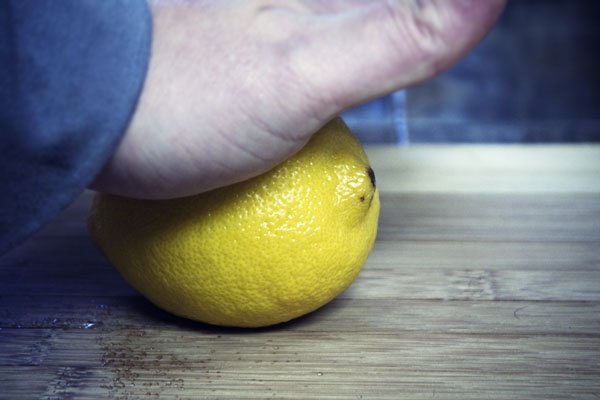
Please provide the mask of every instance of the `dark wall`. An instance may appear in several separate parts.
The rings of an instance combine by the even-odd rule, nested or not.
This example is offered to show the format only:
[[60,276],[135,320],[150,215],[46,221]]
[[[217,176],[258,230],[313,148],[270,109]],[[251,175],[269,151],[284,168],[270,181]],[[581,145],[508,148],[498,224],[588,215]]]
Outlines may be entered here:
[[511,0],[495,28],[474,51],[455,67],[433,80],[407,90],[405,97],[398,94],[377,100],[344,114],[364,142],[500,142],[600,142],[600,0]]
[[600,141],[600,2],[591,0],[511,0],[495,29],[465,60],[448,72],[433,80],[407,91],[407,117],[411,142],[459,141],[464,142],[537,142]]

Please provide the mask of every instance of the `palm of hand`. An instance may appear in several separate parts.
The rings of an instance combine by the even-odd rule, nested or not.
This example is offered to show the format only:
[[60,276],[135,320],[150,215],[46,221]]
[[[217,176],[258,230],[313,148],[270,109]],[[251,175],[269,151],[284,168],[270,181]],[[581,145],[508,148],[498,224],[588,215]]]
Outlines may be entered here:
[[299,150],[316,130],[344,109],[369,99],[429,78],[449,67],[480,40],[489,29],[503,7],[503,0],[466,3],[460,0],[422,1],[393,1],[330,0],[286,1],[282,0],[220,1],[157,2],[153,5],[154,25],[152,52],[147,78],[138,106],[128,130],[112,158],[93,184],[93,188],[133,197],[148,198],[166,198],[190,195],[246,179],[264,172]]

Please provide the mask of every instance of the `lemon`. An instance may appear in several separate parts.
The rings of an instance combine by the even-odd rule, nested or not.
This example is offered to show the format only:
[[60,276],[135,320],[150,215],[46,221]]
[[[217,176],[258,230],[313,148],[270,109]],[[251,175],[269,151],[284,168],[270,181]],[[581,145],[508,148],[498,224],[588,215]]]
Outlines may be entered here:
[[176,315],[216,325],[243,327],[260,327],[284,322],[310,312],[329,302],[348,287],[357,276],[374,244],[380,205],[373,172],[361,145],[338,117],[316,133],[302,150],[267,173],[246,181],[190,197],[155,201],[130,199],[107,194],[95,194],[88,222],[90,234],[95,243],[128,282],[154,304]]

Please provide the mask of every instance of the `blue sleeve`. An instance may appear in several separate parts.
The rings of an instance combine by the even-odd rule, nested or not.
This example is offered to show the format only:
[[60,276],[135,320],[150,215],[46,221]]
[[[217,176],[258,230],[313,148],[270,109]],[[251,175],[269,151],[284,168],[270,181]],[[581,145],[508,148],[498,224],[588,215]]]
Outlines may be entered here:
[[93,179],[111,155],[128,124],[136,105],[144,81],[149,57],[151,37],[151,17],[146,0],[5,0],[0,3],[0,254],[30,235],[77,197]]

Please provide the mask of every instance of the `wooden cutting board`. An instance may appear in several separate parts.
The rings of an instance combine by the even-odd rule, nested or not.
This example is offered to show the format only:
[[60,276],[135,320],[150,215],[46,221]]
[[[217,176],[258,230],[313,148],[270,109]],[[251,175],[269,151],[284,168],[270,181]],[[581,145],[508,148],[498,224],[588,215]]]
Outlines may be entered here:
[[382,213],[376,246],[357,282],[336,300],[315,313],[275,328],[256,330],[222,329],[178,319],[157,309],[131,290],[88,241],[83,224],[90,197],[88,192],[31,240],[0,258],[0,399],[132,399],[136,398],[183,399],[537,399],[600,399],[600,146],[555,146],[429,146],[368,148],[382,197]]

